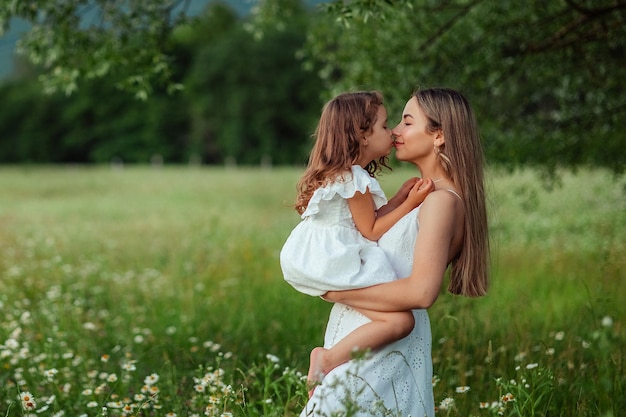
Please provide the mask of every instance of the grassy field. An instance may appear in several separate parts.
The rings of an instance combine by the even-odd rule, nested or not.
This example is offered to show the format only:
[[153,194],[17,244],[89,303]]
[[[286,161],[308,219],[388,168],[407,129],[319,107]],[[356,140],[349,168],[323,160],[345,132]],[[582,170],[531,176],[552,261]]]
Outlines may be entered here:
[[[307,397],[302,375],[307,370],[309,349],[320,344],[330,304],[297,293],[283,281],[277,259],[282,243],[299,218],[290,207],[299,173],[296,169],[224,169],[212,168],[6,167],[0,171],[0,416],[91,416],[286,416],[298,414]],[[561,186],[549,192],[532,170],[512,174],[492,171],[488,178],[493,259],[491,293],[482,299],[464,299],[443,293],[431,311],[438,416],[621,416],[626,408],[625,326],[626,272],[626,181],[597,170],[561,174]],[[414,171],[399,169],[380,178],[389,195]]]

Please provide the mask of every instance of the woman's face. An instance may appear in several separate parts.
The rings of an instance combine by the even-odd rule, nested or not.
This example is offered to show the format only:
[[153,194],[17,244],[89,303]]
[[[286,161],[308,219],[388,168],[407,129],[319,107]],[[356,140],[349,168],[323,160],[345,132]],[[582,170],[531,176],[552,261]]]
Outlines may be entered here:
[[426,128],[427,126],[427,119],[417,102],[416,98],[412,97],[405,106],[403,113],[401,122],[396,127],[392,129],[392,133],[395,137],[396,156],[398,160],[405,161],[416,161],[426,156],[433,154],[433,149],[436,137],[436,133],[429,133]]

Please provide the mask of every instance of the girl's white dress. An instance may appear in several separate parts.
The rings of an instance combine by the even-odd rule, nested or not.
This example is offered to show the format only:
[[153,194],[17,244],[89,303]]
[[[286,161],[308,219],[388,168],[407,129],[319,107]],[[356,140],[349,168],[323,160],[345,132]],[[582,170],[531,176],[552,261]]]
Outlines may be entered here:
[[[434,417],[434,403],[432,382],[431,331],[427,310],[414,310],[415,326],[410,335],[372,353],[363,359],[354,359],[336,368],[327,375],[316,389],[300,416],[328,417],[333,416],[376,417],[384,416],[403,417]],[[378,240],[378,244],[394,267],[396,276],[405,277],[410,274],[413,262],[413,253],[418,231],[418,207],[405,216]],[[355,329],[370,320],[346,305],[337,303],[332,308],[326,330],[324,345],[328,349]]]
[[383,251],[378,247],[377,243],[364,238],[356,227],[349,209],[347,199],[353,197],[357,191],[363,194],[367,189],[372,194],[376,210],[388,202],[378,182],[359,166],[352,166],[351,171],[346,173],[334,182],[315,191],[306,209],[301,216],[303,220],[295,227],[287,239],[280,253],[280,262],[285,280],[299,291],[312,296],[319,296],[331,290],[342,290],[360,288],[392,280],[397,276]]

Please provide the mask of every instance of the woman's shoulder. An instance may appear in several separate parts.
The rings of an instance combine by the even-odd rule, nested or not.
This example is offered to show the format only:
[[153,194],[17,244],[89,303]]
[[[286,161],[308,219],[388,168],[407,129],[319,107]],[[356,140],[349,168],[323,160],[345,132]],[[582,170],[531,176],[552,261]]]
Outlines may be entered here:
[[448,215],[456,216],[464,211],[464,203],[459,193],[452,189],[439,189],[430,193],[425,199],[420,208],[420,217],[431,215],[435,215],[438,217],[444,217]]

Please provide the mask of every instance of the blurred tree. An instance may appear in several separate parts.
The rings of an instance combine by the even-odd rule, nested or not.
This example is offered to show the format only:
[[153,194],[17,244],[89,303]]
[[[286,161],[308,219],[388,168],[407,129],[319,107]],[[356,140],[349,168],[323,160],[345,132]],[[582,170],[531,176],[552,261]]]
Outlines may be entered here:
[[[305,162],[309,146],[308,139],[320,109],[319,96],[320,80],[304,68],[297,54],[304,44],[309,16],[298,0],[270,0],[255,7],[248,19],[241,19],[228,5],[215,3],[195,20],[176,27],[167,43],[173,62],[171,75],[186,86],[184,93],[170,96],[160,89],[154,89],[145,101],[134,100],[131,95],[119,93],[108,78],[83,80],[80,87],[68,96],[61,94],[45,95],[37,84],[25,78],[0,87],[0,130],[7,133],[0,138],[0,162],[53,162],[105,163],[118,158],[126,162],[148,163],[155,154],[166,163],[189,162],[222,163],[227,159],[244,164]],[[280,12],[270,19],[265,6],[273,8],[279,3]]]
[[321,84],[314,74],[305,70],[297,55],[305,43],[308,16],[298,0],[267,0],[257,5],[243,25],[233,25],[231,30],[209,40],[197,54],[189,78],[185,80],[186,94],[193,107],[192,142],[198,145],[199,154],[205,162],[233,162],[247,164],[271,163],[284,164],[296,161],[305,162],[310,143],[307,139],[313,131],[315,119],[321,106],[319,91]]
[[511,164],[538,164],[553,172],[556,167],[595,163],[623,173],[625,164],[624,120],[626,111],[626,0],[576,0],[519,2],[512,0],[355,0],[349,2],[337,1],[327,4],[329,15],[313,25],[307,52],[311,60],[323,62],[320,75],[330,93],[353,88],[375,88],[384,91],[392,115],[397,114],[414,88],[443,85],[457,88],[469,96],[479,116],[489,161]]
[[[514,0],[338,0],[325,4],[329,13],[312,16],[316,22],[307,25],[294,0],[259,0],[250,18],[242,23],[226,8],[215,8],[205,22],[190,22],[186,15],[187,0],[57,0],[0,2],[0,27],[5,29],[13,16],[32,22],[33,27],[18,49],[39,66],[46,91],[75,92],[79,81],[103,79],[142,98],[180,89],[184,82],[190,90],[178,104],[177,112],[192,111],[190,134],[172,135],[192,153],[202,154],[206,162],[217,162],[226,157],[256,162],[264,155],[271,155],[275,162],[300,161],[308,144],[299,142],[319,112],[319,100],[342,90],[377,89],[384,91],[391,116],[398,113],[413,88],[444,85],[462,90],[474,104],[483,132],[489,161],[512,165],[537,164],[553,172],[556,167],[594,164],[625,172],[624,119],[626,108],[626,0],[567,0],[521,2]],[[55,124],[54,114],[43,103],[28,107],[26,98],[11,90],[13,99],[31,110],[30,121]],[[104,112],[135,133],[138,123],[124,120],[132,114],[141,119],[141,111],[126,113],[118,106],[120,115]],[[303,71],[293,54],[308,56],[307,66],[317,77]],[[55,150],[42,146],[31,149],[33,155],[55,155]],[[157,126],[159,110],[142,121]],[[176,116],[171,125],[182,129],[186,125]],[[53,136],[57,127],[52,125],[47,133]],[[177,153],[160,147],[163,153]]]
[[100,80],[84,83],[81,89],[69,97],[62,95],[43,95],[39,85],[31,81],[23,80],[0,86],[0,131],[4,132],[0,139],[0,162],[9,163],[107,163],[114,159],[130,162],[149,163],[153,157],[166,162],[187,162],[190,153],[188,141],[189,133],[187,107],[185,101],[174,102],[173,98],[164,94],[153,94],[147,102],[137,101],[128,95],[115,93],[110,86]]

